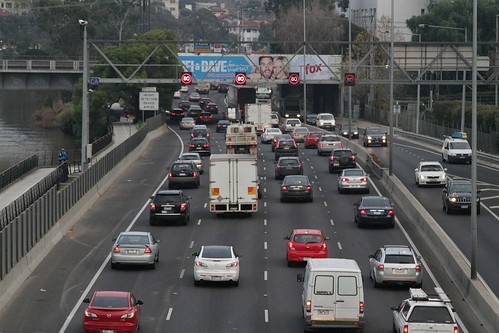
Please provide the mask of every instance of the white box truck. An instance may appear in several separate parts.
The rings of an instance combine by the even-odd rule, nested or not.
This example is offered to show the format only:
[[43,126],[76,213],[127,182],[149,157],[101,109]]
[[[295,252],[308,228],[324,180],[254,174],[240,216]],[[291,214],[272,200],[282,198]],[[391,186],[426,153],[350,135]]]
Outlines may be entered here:
[[246,113],[245,122],[255,125],[257,135],[259,135],[267,128],[272,127],[272,116],[271,118],[272,110],[270,100],[265,103],[261,103],[247,104],[245,110],[246,108]]
[[226,213],[243,213],[250,214],[258,211],[258,189],[257,160],[256,155],[248,154],[211,154],[209,164],[209,197],[210,211],[218,215]]
[[298,274],[297,279],[298,282],[303,282],[302,303],[305,332],[306,331],[319,328],[329,328],[352,329],[358,332],[363,332],[365,323],[364,314],[364,297],[362,276],[361,271],[356,261],[351,259],[330,258],[326,259],[308,259],[306,269],[304,274]]

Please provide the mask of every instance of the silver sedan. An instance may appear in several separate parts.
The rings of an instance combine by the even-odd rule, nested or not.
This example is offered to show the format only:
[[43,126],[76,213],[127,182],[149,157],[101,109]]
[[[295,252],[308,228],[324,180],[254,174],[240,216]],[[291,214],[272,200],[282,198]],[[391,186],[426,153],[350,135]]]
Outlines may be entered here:
[[339,193],[342,193],[348,190],[351,191],[361,191],[365,193],[369,193],[368,176],[362,169],[358,168],[351,169],[344,169],[340,175],[339,174],[338,179],[337,188]]
[[129,231],[120,233],[117,239],[113,239],[114,243],[112,250],[111,263],[111,268],[118,268],[119,265],[146,265],[153,269],[156,267],[156,264],[159,260],[159,240],[154,237],[150,232],[136,231]]

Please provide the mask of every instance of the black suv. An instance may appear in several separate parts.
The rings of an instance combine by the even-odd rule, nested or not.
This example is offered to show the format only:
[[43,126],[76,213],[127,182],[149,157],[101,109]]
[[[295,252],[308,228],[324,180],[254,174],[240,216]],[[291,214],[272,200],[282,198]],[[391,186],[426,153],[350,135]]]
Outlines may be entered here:
[[298,147],[294,139],[282,139],[278,140],[274,150],[275,155],[275,159],[276,161],[282,156],[298,156]]
[[388,137],[386,130],[380,127],[369,127],[364,130],[363,137],[363,145],[364,147],[368,147],[374,145],[378,145],[386,147],[387,145],[387,135]]
[[356,159],[357,154],[352,152],[350,148],[335,148],[331,153],[329,160],[329,173],[333,173],[338,170],[342,170],[348,168],[357,168]]
[[178,108],[183,109],[181,110],[188,111],[189,109],[191,104],[190,102],[185,100],[181,100],[178,105]]
[[195,162],[191,160],[176,160],[169,169],[168,178],[168,188],[172,189],[175,187],[181,187],[188,185],[190,185],[195,188],[198,188],[200,184],[200,177],[199,172],[197,166]]
[[[450,214],[455,211],[464,211],[466,212],[471,211],[472,197],[472,184],[470,180],[466,179],[457,178],[451,179],[449,178],[443,190],[442,195],[443,210],[445,210],[446,214]],[[477,214],[480,214],[480,199],[481,198],[477,197]],[[478,194],[481,190],[477,190]]]
[[149,206],[150,210],[150,217],[149,219],[150,225],[156,225],[159,220],[174,220],[186,225],[190,219],[190,204],[189,202],[190,196],[185,194],[182,190],[159,190],[156,195],[151,197],[151,201]]
[[185,114],[184,110],[180,108],[173,108],[170,113],[170,120],[175,122],[179,122],[183,117],[184,119]]

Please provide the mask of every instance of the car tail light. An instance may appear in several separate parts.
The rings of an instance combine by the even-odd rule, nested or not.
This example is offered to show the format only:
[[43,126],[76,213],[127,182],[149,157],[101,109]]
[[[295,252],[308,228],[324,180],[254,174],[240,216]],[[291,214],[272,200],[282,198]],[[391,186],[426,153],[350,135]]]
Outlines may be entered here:
[[197,175],[197,173],[195,170],[192,175],[194,177],[198,176]]
[[296,148],[297,146],[296,142],[293,142],[294,147]]
[[409,333],[409,329],[408,325],[404,325],[403,330],[402,332],[405,333]]
[[354,162],[356,160],[356,156],[354,155],[351,156],[351,157]]
[[341,178],[341,182],[345,182],[349,181],[349,178],[343,177]]
[[421,266],[420,265],[416,265],[415,270],[417,271],[421,271]]
[[379,267],[377,269],[380,271],[384,271],[384,266],[385,265],[381,264],[377,266]]
[[312,301],[311,300],[307,300],[306,303],[306,310],[307,312],[311,312]]
[[454,333],[459,333],[459,330],[457,326],[455,326],[453,332]]
[[209,146],[209,144],[204,144],[203,147],[208,148]]
[[221,125],[219,124],[217,124],[218,129]]
[[333,161],[334,159],[334,155],[330,155],[330,160]]
[[364,312],[364,302],[359,302],[359,314],[363,314]]
[[362,209],[358,212],[362,215],[366,215],[367,214],[365,209]]
[[236,262],[232,262],[226,265],[227,268],[232,267],[236,267],[238,266],[238,262],[234,261]]
[[313,188],[309,185],[307,185],[306,190],[309,191]]
[[144,251],[144,253],[152,253],[151,248],[150,247],[146,245]]
[[287,186],[283,186],[282,185],[281,190],[286,191],[287,191]]
[[288,241],[288,246],[290,250],[295,250],[295,247],[293,242],[291,240],[289,243]]
[[118,245],[114,247],[113,250],[114,253],[120,253],[120,248]]
[[394,213],[395,212],[391,209],[389,210],[388,211],[388,215],[393,215]]
[[195,265],[199,267],[206,267],[208,266],[204,263],[198,260],[198,261],[195,262]]
[[366,177],[362,177],[364,178],[361,178],[362,183],[363,182],[367,182],[367,178]]
[[278,168],[282,167],[278,164],[276,166],[276,168],[280,169]]
[[187,204],[186,203],[183,203],[180,205],[180,209],[183,211],[187,209]]
[[85,317],[93,318],[97,318],[98,316],[95,314],[91,312],[87,309],[84,313]]
[[190,136],[193,137],[194,137],[194,133],[191,133]]
[[190,149],[191,148],[195,147],[195,145],[193,144],[189,144]]
[[[205,136],[210,137],[210,133],[206,133],[208,134]],[[209,118],[213,118],[211,115]]]
[[319,147],[323,147],[323,142],[320,142],[319,145]]
[[300,164],[302,163],[298,164],[298,168],[302,168],[302,164]]
[[149,207],[151,210],[155,210],[156,208],[156,207],[155,203],[150,203]]
[[279,148],[280,144],[280,143],[278,140],[276,143],[276,148]]
[[123,314],[120,318],[123,319],[129,319],[134,317],[134,311],[131,312]]
[[168,177],[172,177],[172,172],[169,172],[168,175]]
[[252,210],[255,211],[257,210],[257,205],[255,204],[252,205]]
[[327,245],[324,241],[321,246],[321,247],[324,252],[327,248]]

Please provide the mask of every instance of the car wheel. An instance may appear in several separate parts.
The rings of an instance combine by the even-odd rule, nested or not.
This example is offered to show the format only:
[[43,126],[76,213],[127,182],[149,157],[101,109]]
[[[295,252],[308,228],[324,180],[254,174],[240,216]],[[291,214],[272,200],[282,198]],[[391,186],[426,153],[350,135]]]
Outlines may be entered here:
[[391,229],[393,229],[395,225],[395,223],[393,222],[390,223],[386,226]]
[[379,288],[380,286],[380,284],[376,282],[376,280],[377,279],[373,278],[373,284],[374,288]]
[[356,221],[357,225],[358,228],[362,228],[363,227],[363,223],[359,220]]
[[342,194],[343,192],[343,190],[342,189],[338,187],[338,189],[337,187],[338,193]]
[[286,201],[285,200],[282,196],[280,199],[281,204],[282,203]]
[[330,174],[334,173],[334,172],[333,168],[329,167],[329,172]]
[[397,331],[395,326],[393,323],[392,327],[393,333],[397,333]]
[[279,180],[279,178],[276,174],[275,176],[275,180]]
[[480,209],[478,206],[477,211],[477,215],[480,215]]
[[201,282],[201,281],[194,280],[194,286],[200,286]]
[[313,196],[311,196],[308,201],[311,202],[313,202]]
[[116,263],[111,262],[111,269],[117,269],[118,268],[118,264]]
[[239,287],[239,280],[235,281],[232,281],[232,285],[237,287],[238,285]]
[[442,152],[441,159],[442,157],[442,162],[445,162],[445,159],[443,154]]
[[149,265],[149,268],[153,270],[156,268],[156,258],[153,263]]
[[149,222],[151,226],[155,226],[156,224],[155,220],[151,218]]
[[168,189],[173,189],[174,188],[173,184],[168,183],[170,184],[168,184]]
[[188,223],[188,218],[186,215],[182,220],[182,224],[185,225],[189,224]]
[[365,194],[369,194],[370,193],[370,189],[368,187],[365,191]]

